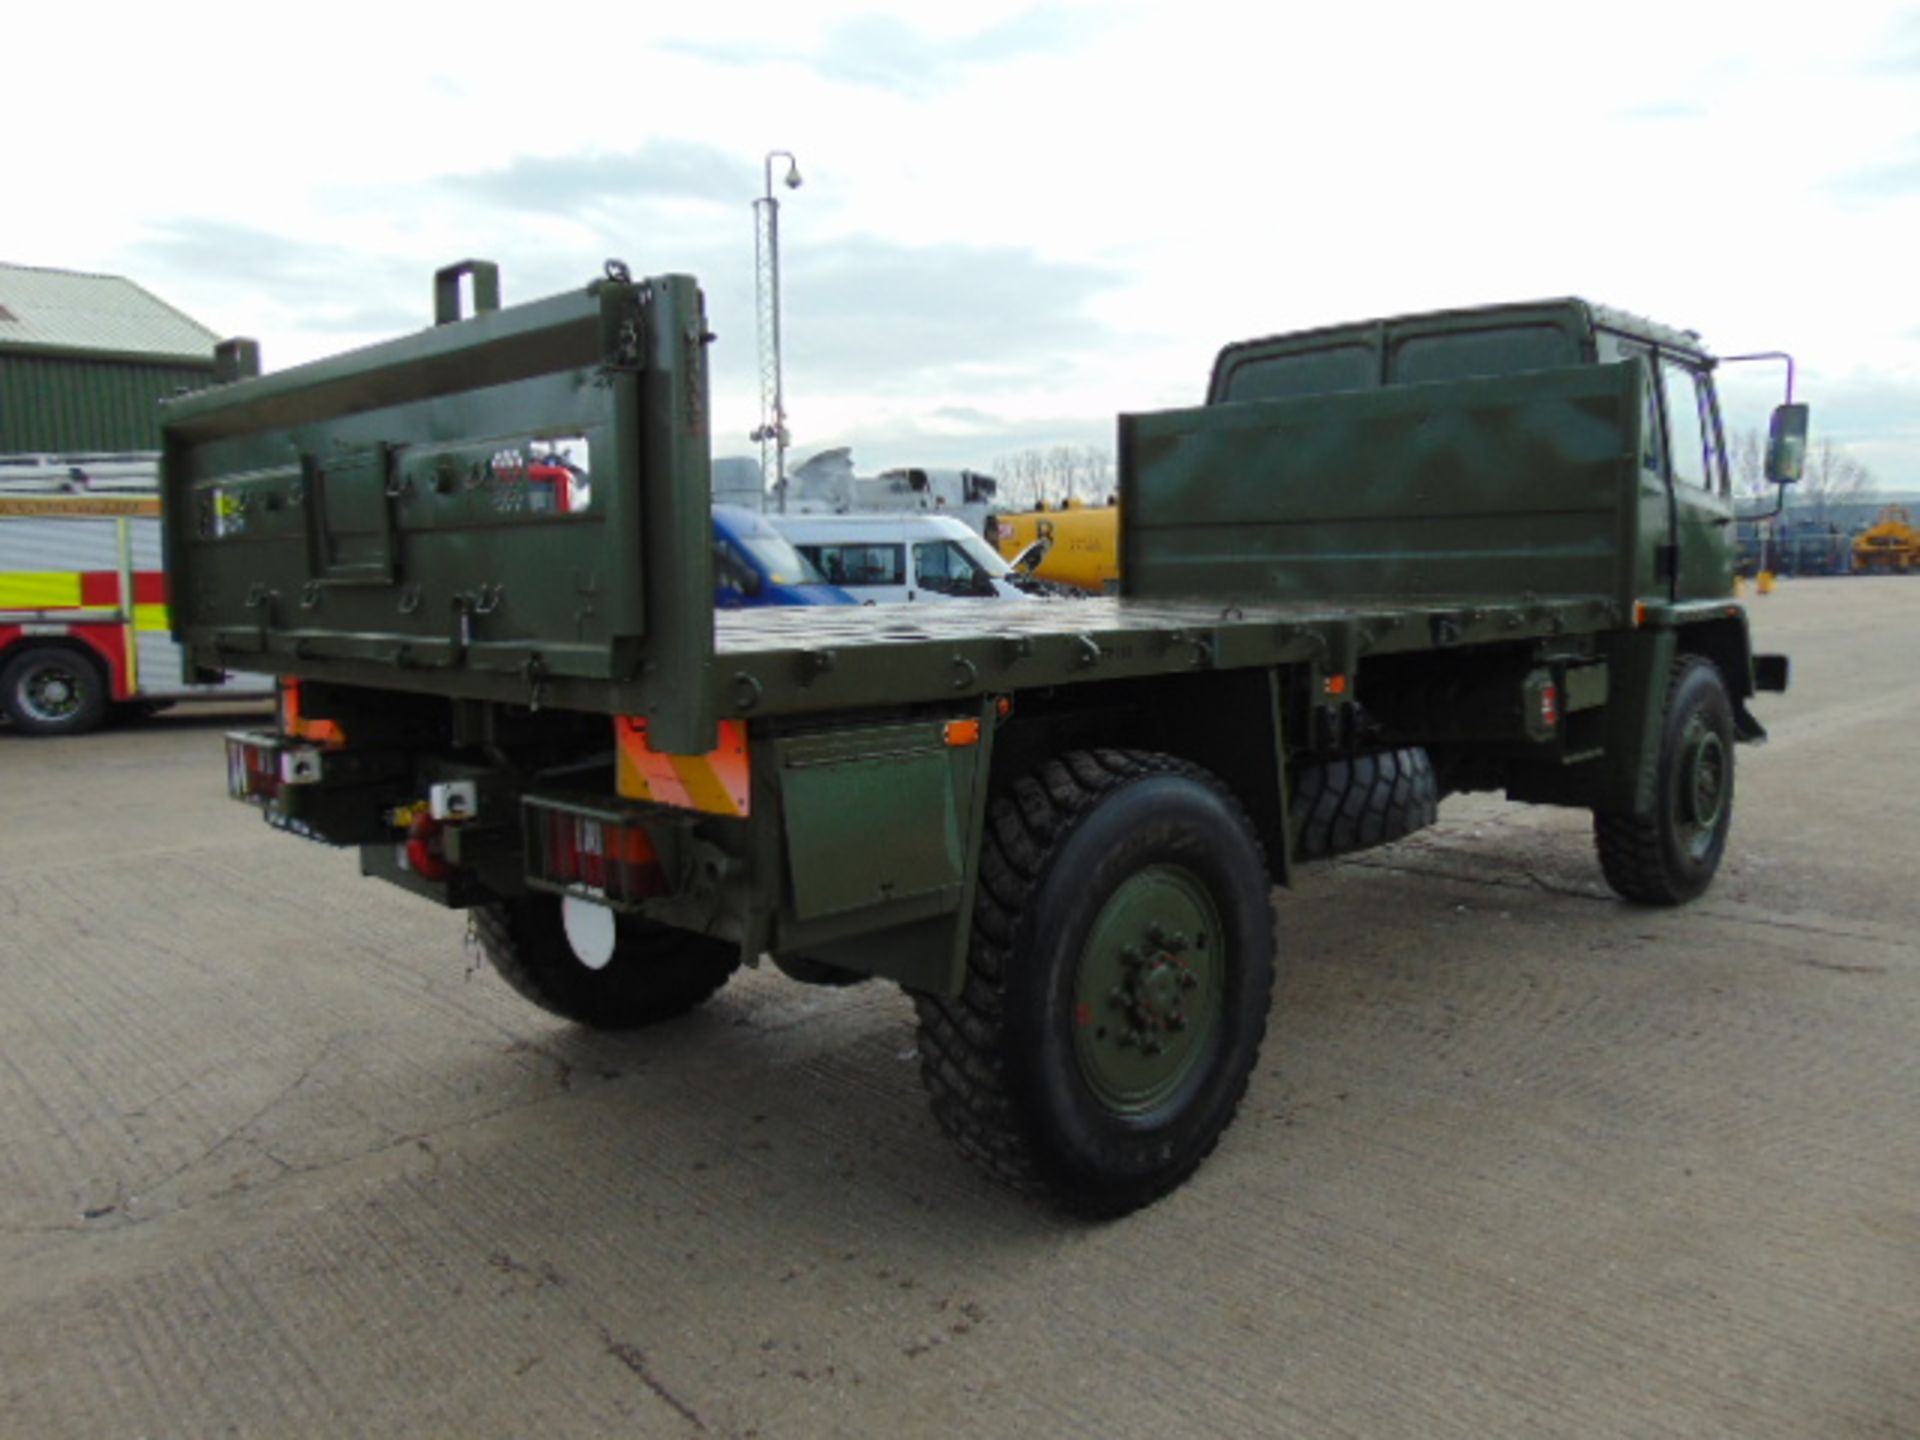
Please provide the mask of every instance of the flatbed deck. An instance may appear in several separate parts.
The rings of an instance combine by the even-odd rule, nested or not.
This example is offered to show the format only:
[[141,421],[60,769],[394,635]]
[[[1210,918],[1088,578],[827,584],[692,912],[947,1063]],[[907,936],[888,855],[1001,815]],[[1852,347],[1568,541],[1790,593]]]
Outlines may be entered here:
[[899,700],[928,701],[1006,689],[1156,675],[1181,671],[1311,662],[1332,673],[1347,673],[1363,655],[1402,653],[1605,629],[1626,623],[1611,600],[1596,596],[1531,600],[1387,597],[1231,604],[1108,597],[1081,600],[985,601],[722,611],[715,618],[713,680],[720,714],[750,715],[847,708],[882,681],[885,692]]

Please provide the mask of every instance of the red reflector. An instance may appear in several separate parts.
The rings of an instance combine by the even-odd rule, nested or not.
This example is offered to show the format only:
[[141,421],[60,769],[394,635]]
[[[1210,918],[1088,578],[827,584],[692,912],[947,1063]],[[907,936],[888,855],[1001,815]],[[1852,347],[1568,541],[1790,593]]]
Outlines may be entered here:
[[1554,684],[1548,683],[1541,692],[1541,712],[1544,722],[1549,726],[1556,726],[1559,716],[1557,688]]
[[444,880],[451,872],[452,867],[445,854],[443,836],[445,825],[427,814],[419,814],[408,826],[405,850],[409,867],[423,878],[432,881]]
[[544,853],[535,859],[543,861],[541,878],[558,885],[583,888],[613,900],[630,901],[666,893],[669,888],[664,870],[645,829],[562,811],[548,811],[542,819]]
[[240,737],[230,736],[227,740],[228,779],[230,796],[236,800],[265,802],[277,795],[282,785],[277,749],[252,743]]

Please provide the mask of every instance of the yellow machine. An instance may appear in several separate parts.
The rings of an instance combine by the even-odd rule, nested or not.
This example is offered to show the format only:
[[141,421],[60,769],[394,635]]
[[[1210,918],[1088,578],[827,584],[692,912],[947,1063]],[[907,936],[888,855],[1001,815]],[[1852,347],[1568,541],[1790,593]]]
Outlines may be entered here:
[[1004,557],[1013,561],[1038,541],[1046,546],[1038,562],[1028,572],[1037,578],[1096,594],[1116,587],[1119,573],[1117,505],[1088,506],[1079,501],[1069,501],[1061,508],[997,515],[991,520],[988,537]]
[[1855,538],[1853,550],[1854,569],[1859,573],[1908,573],[1920,570],[1920,529],[1916,529],[1906,507],[1890,504],[1883,510],[1875,523]]

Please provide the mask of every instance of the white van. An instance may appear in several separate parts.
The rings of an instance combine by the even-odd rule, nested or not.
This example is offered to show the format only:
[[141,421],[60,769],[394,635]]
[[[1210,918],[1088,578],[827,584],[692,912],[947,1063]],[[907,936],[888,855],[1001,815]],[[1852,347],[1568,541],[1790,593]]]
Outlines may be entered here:
[[1013,583],[1009,565],[983,538],[958,520],[936,516],[845,515],[788,515],[768,515],[767,519],[831,582],[864,602],[935,601],[968,598],[1031,599]]

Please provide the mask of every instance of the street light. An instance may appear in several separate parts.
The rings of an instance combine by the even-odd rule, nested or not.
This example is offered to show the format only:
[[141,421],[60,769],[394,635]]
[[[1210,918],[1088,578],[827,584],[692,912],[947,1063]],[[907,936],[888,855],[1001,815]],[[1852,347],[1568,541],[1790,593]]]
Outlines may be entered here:
[[787,493],[785,458],[788,440],[782,383],[778,237],[778,202],[774,190],[774,160],[783,158],[788,162],[784,182],[789,189],[797,189],[802,182],[793,153],[778,149],[765,155],[765,193],[753,203],[756,221],[756,275],[761,401],[760,424],[749,437],[761,444],[762,498],[770,487],[778,497],[778,510],[785,514]]

